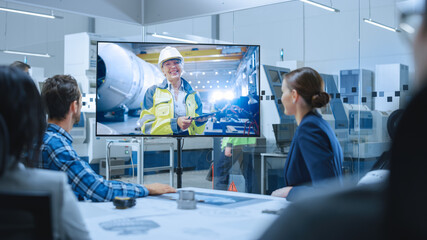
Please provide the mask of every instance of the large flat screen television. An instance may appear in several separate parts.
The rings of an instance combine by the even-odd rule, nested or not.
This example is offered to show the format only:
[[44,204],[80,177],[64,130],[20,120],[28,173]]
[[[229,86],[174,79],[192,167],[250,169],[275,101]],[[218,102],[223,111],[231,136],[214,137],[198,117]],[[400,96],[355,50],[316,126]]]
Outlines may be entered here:
[[260,135],[260,106],[259,102],[260,82],[260,45],[191,44],[171,43],[123,42],[110,42],[102,41],[97,43],[96,97],[96,136],[169,136],[184,137],[204,136],[219,137],[227,136],[256,137]]

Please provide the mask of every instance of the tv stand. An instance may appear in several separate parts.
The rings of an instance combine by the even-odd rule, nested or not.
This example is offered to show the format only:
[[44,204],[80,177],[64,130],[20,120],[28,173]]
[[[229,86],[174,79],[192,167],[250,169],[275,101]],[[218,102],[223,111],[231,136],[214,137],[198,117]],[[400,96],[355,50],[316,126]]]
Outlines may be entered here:
[[181,143],[182,137],[177,137],[177,165],[176,169],[177,179],[177,188],[182,188],[182,175],[183,171],[182,164],[182,147]]
[[[106,153],[107,151],[106,160],[106,180],[110,180],[110,171],[116,169],[132,168],[132,166],[111,166],[110,161],[110,148],[113,146],[126,146],[131,147],[130,156],[131,157],[132,152],[135,151],[137,152],[137,184],[144,184],[144,172],[168,170],[170,174],[170,185],[173,186],[174,184],[173,178],[174,168],[174,146],[173,142],[169,142],[147,141],[143,136],[139,140],[135,139],[128,141],[117,139],[106,139]],[[144,165],[144,153],[148,145],[153,145],[157,146],[162,145],[169,148],[169,165],[165,166],[145,168]]]

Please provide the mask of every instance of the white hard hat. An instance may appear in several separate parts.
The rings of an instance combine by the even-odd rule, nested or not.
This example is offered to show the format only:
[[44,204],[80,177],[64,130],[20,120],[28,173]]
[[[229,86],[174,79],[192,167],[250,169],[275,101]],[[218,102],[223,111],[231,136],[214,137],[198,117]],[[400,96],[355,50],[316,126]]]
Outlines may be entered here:
[[162,68],[162,64],[166,61],[172,59],[180,59],[182,64],[184,62],[184,58],[183,57],[177,49],[173,47],[168,46],[161,50],[159,57],[158,64],[159,68]]

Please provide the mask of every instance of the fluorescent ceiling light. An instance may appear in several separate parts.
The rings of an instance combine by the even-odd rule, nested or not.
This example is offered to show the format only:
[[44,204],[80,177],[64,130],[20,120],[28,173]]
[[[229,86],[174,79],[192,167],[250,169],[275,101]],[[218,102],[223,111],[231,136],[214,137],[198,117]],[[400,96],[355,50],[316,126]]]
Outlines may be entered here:
[[48,18],[53,19],[57,18],[61,18],[63,17],[53,15],[53,12],[51,15],[47,14],[38,13],[27,11],[20,10],[8,8],[0,7],[0,11],[4,11],[9,12],[22,14],[35,16],[40,17]]
[[330,11],[335,12],[340,12],[340,10],[336,9],[326,5],[322,4],[309,0],[300,0],[300,1],[305,3],[310,4],[317,7]]
[[388,26],[381,23],[376,22],[371,19],[363,18],[364,22],[374,25],[378,27],[380,27],[390,31],[396,32],[400,32],[400,30],[399,29]]
[[408,33],[411,34],[415,33],[415,31],[414,27],[413,27],[410,25],[406,23],[402,23],[398,25],[400,26],[399,27]]
[[43,54],[33,53],[25,52],[15,51],[3,50],[4,53],[13,54],[24,55],[31,56],[44,57],[48,57],[46,58],[52,57],[48,54]]
[[163,35],[155,33],[151,33],[152,36],[154,37],[161,38],[165,39],[178,41],[190,43],[198,43],[195,41],[189,40],[175,37]]

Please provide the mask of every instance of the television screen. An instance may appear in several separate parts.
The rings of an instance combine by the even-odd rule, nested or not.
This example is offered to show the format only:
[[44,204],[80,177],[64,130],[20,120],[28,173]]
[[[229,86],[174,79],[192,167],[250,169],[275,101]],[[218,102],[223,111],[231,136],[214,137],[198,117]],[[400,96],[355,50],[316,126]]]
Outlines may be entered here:
[[210,136],[260,136],[259,69],[260,49],[259,45],[237,45],[162,43],[122,42],[97,42],[97,60],[96,87],[97,91],[96,108],[96,136],[103,136]]

